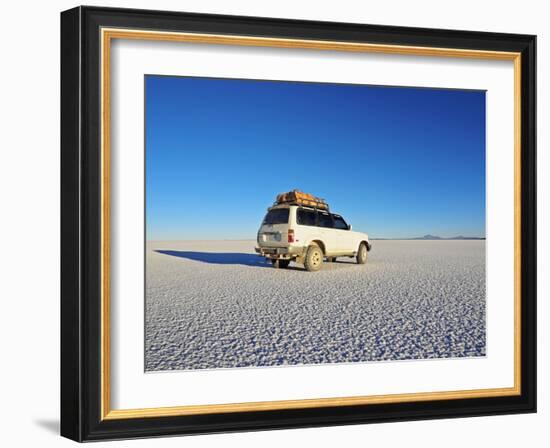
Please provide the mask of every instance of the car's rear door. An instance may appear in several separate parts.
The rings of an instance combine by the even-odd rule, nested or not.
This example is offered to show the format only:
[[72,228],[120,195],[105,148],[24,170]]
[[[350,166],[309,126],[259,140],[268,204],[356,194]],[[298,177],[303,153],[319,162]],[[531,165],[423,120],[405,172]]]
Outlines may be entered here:
[[320,231],[317,225],[317,216],[315,210],[312,209],[299,207],[296,211],[296,217],[295,240],[296,244],[304,245],[315,239],[320,239]]
[[334,229],[333,228],[333,219],[331,214],[327,212],[317,210],[317,224],[320,238],[323,242],[325,246],[325,250],[327,255],[329,255],[338,251],[338,244]]
[[258,243],[263,246],[272,247],[283,247],[288,246],[288,239],[289,219],[290,211],[288,207],[282,208],[273,208],[269,210],[264,219],[258,233]]

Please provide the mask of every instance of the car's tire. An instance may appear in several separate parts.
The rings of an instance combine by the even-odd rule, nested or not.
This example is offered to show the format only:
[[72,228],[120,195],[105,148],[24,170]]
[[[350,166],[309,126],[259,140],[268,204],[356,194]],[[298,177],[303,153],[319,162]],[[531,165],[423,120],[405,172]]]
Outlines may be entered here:
[[368,251],[367,246],[365,243],[361,243],[358,250],[356,257],[357,263],[360,264],[365,264],[367,261],[368,255]]
[[274,268],[283,268],[283,269],[288,267],[290,263],[290,260],[278,259],[272,259],[272,263]]
[[317,244],[313,244],[308,247],[305,257],[304,262],[304,266],[307,271],[317,271],[321,268],[323,261],[323,256],[324,258],[323,252]]

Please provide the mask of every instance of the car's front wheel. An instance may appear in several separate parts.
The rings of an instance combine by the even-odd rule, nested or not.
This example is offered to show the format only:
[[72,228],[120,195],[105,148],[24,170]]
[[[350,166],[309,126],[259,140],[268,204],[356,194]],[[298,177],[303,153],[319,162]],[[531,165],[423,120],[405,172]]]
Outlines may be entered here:
[[358,250],[356,258],[358,264],[365,264],[367,261],[368,255],[368,251],[367,246],[365,243],[361,243]]
[[278,259],[272,259],[272,263],[274,268],[286,268],[289,266],[290,262],[290,260]]
[[320,269],[323,262],[323,253],[320,247],[315,244],[313,244],[308,247],[304,261],[304,266],[307,271],[317,271]]

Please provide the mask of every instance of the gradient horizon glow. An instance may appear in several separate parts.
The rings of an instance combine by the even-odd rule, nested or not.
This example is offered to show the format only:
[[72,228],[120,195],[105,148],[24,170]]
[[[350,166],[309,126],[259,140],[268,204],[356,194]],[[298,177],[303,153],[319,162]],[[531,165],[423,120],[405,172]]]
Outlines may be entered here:
[[145,80],[146,178],[146,236],[148,240],[183,240],[254,239],[262,218],[278,193],[296,188],[327,199],[333,212],[342,214],[355,230],[368,232],[371,238],[405,238],[425,235],[485,237],[485,181],[486,121],[485,91],[272,81],[240,80],[146,75]]

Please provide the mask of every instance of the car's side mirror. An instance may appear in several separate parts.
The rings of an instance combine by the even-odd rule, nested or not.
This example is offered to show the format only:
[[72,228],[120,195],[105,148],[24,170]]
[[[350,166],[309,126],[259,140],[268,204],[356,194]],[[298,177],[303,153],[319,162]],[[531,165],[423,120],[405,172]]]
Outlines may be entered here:
[[352,231],[350,230],[352,230],[352,225],[350,224],[348,224],[348,230]]

